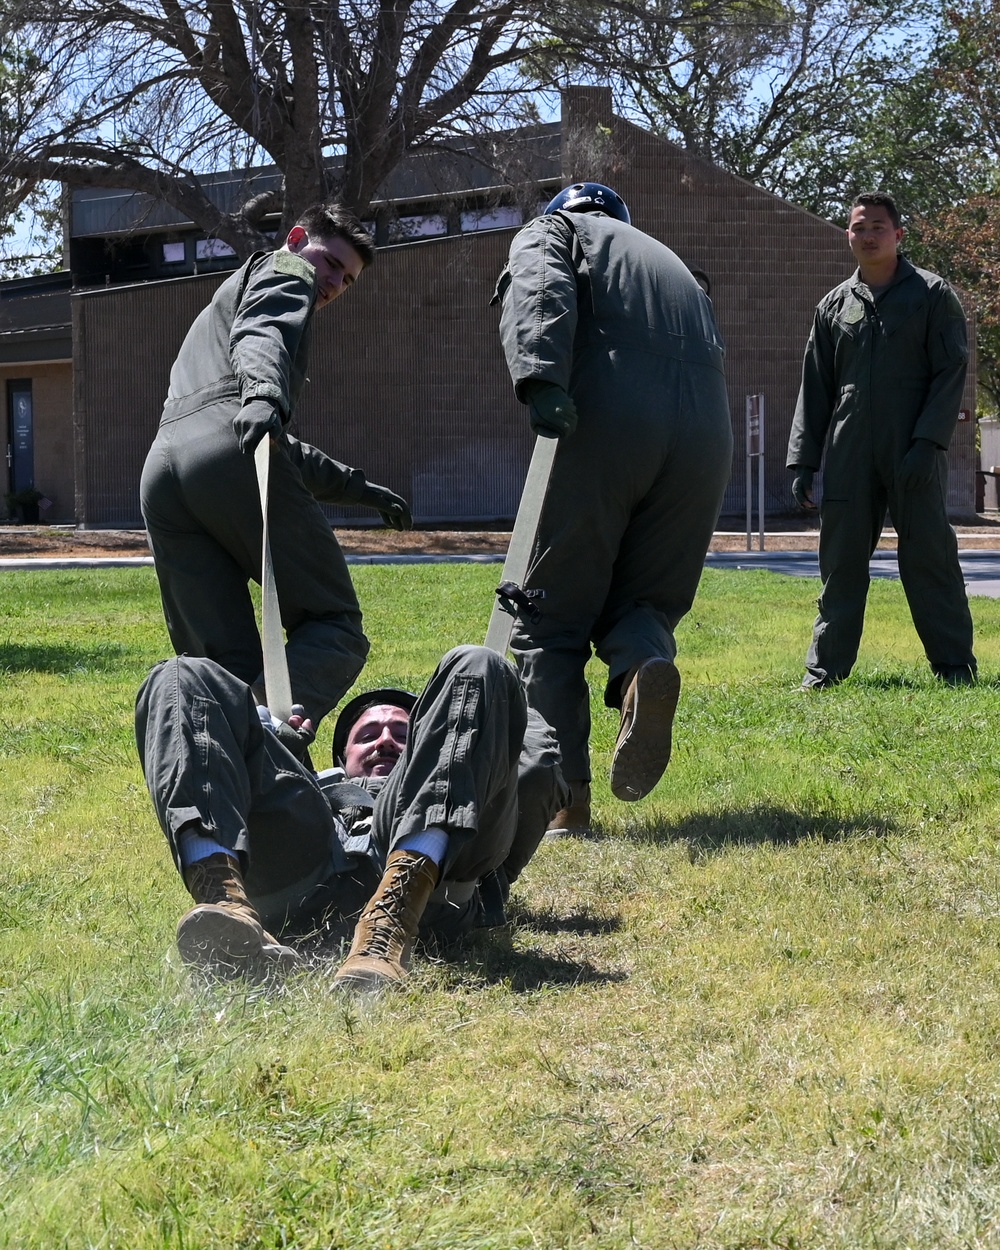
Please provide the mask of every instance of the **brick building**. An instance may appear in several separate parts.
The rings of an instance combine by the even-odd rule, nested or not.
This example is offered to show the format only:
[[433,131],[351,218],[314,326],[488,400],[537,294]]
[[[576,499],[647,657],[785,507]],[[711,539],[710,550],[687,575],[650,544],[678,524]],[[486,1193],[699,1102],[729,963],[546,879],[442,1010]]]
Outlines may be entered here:
[[[513,517],[532,444],[524,409],[514,401],[489,298],[517,226],[486,228],[536,210],[558,186],[584,177],[611,184],[629,204],[634,224],[668,244],[692,269],[706,275],[727,348],[727,372],[737,451],[723,511],[738,516],[746,506],[744,397],[762,392],[766,398],[765,507],[772,515],[793,509],[784,458],[805,343],[817,299],[854,270],[843,231],[614,116],[606,88],[576,88],[564,94],[562,124],[539,128],[531,135],[530,188],[490,187],[487,170],[463,190],[456,183],[469,166],[451,172],[451,186],[427,186],[409,169],[410,183],[380,207],[376,222],[384,246],[355,291],[316,320],[310,379],[297,413],[299,435],[410,498],[417,521],[489,521]],[[46,518],[96,527],[140,524],[137,479],[156,427],[172,361],[185,331],[233,262],[205,247],[202,259],[214,273],[87,288],[54,274],[52,289],[0,300],[0,379],[6,379],[9,410],[27,382],[34,410],[35,484],[55,502]],[[149,226],[141,244],[133,246],[134,268],[197,262],[197,244],[175,219]],[[974,422],[960,423],[951,451],[950,509],[956,517],[975,511]],[[370,523],[371,515],[330,508],[332,519]],[[390,241],[405,218],[410,241]],[[974,412],[972,378],[965,407]]]

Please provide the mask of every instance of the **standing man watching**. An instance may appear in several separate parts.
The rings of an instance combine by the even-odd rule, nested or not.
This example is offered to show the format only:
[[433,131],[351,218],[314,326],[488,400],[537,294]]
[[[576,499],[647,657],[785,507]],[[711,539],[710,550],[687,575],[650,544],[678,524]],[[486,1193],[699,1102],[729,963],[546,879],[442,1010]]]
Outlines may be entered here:
[[141,503],[160,587],[168,631],[176,653],[210,657],[247,683],[255,683],[262,671],[262,652],[248,582],[261,580],[262,513],[253,453],[262,439],[272,440],[269,474],[269,537],[293,696],[315,724],[334,707],[361,671],[368,649],[356,596],[343,555],[319,502],[356,504],[380,511],[386,523],[399,530],[411,527],[405,500],[287,433],[306,375],[313,315],[350,289],[374,257],[373,243],[353,214],[333,203],[307,209],[278,251],[257,253],[225,280],[189,330],[175,362],[159,431],[147,456],[141,479]]
[[958,417],[968,364],[966,320],[953,289],[936,274],[916,268],[896,250],[904,235],[897,207],[888,193],[859,194],[852,206],[846,237],[859,266],[852,278],[828,293],[818,305],[804,358],[802,380],[789,443],[787,465],[794,472],[793,495],[803,508],[813,509],[812,481],[825,453],[819,556],[823,584],[802,689],[820,689],[840,683],[853,668],[861,639],[869,580],[869,562],[880,536],[887,509],[897,533],[899,571],[913,621],[935,675],[952,684],[970,684],[976,677],[972,622],[954,532],[947,521],[947,451]]
[[516,396],[528,406],[535,433],[560,438],[526,586],[545,590],[544,612],[536,625],[519,620],[511,644],[532,707],[555,729],[573,797],[549,828],[552,833],[586,833],[590,822],[590,704],[585,669],[593,647],[609,669],[604,702],[622,713],[610,774],[612,791],[622,801],[639,800],[655,786],[670,759],[673,720],[680,690],[674,630],[692,605],[731,469],[732,435],[723,368],[723,348],[710,301],[690,271],[671,250],[632,226],[627,208],[616,192],[598,183],[568,186],[516,236],[495,298],[502,300],[501,336]]

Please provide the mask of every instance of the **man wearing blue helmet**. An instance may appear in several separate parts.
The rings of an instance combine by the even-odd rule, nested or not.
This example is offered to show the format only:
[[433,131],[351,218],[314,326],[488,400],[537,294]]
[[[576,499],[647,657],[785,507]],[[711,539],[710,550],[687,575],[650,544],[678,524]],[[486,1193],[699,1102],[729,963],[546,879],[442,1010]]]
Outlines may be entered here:
[[572,800],[550,825],[552,835],[587,833],[590,824],[589,693],[584,671],[593,649],[609,668],[604,702],[622,713],[611,770],[611,791],[626,802],[641,799],[655,786],[670,759],[673,720],[680,689],[674,630],[692,604],[731,469],[732,435],[723,369],[723,347],[710,302],[691,272],[669,248],[632,226],[627,206],[612,188],[584,181],[566,188],[516,236],[494,299],[502,302],[500,334],[517,397],[528,406],[535,433],[560,438],[526,586],[545,590],[544,611],[536,623],[519,620],[511,642],[530,704],[556,730]]

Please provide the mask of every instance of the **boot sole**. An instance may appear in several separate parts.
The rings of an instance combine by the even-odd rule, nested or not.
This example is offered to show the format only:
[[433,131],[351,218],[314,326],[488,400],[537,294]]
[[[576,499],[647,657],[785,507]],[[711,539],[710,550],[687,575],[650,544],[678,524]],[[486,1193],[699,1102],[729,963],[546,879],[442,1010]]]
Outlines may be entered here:
[[597,836],[591,827],[592,809],[590,798],[591,786],[588,781],[583,783],[570,783],[569,804],[551,817],[544,836],[544,840],[557,840],[565,838],[581,838],[585,839]]
[[571,824],[565,824],[553,825],[548,828],[543,836],[543,841],[555,841],[567,839],[594,839],[598,836],[591,826],[589,812],[585,821],[575,821]]
[[[351,994],[376,994],[401,986],[406,979],[405,972],[403,976],[396,976],[382,971],[377,968],[364,966],[367,957],[360,956],[349,958],[334,977],[331,988],[335,991],[339,991]],[[356,960],[355,967],[349,966]]]
[[672,726],[680,694],[681,680],[679,672],[671,662],[664,659],[653,659],[642,665],[626,692],[623,703],[622,722],[610,770],[610,781],[613,794],[622,801],[633,802],[645,797],[655,786],[662,776],[670,760],[672,747]]
[[555,819],[545,831],[545,843],[553,843],[561,838],[592,838],[594,831],[590,827],[590,805],[585,808],[569,808],[556,814]]
[[177,947],[182,960],[185,964],[227,979],[238,977],[264,977],[292,970],[300,961],[296,951],[275,942],[260,926],[217,905],[205,904],[194,908],[181,919],[177,931]]

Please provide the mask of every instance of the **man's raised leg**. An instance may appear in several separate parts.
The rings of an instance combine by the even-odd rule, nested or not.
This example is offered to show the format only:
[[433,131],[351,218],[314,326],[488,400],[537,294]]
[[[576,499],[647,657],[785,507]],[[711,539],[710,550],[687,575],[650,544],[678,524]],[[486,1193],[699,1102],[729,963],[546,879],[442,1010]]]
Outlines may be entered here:
[[[406,749],[377,798],[373,836],[388,854],[382,882],[358,922],[352,947],[333,984],[339,988],[372,990],[399,983],[406,975],[410,952],[421,927],[437,929],[437,921],[468,916],[471,928],[475,883],[505,860],[516,832],[518,767],[525,731],[527,707],[514,667],[496,653],[480,647],[459,647],[445,655],[413,710]],[[450,937],[459,931],[446,924]]]

